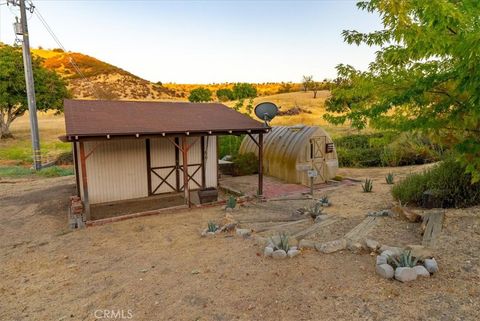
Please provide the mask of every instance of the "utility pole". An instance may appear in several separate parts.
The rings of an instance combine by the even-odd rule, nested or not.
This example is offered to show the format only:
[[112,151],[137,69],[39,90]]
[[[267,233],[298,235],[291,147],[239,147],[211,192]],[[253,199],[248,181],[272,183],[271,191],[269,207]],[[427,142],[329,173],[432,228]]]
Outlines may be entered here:
[[[27,8],[26,7],[25,0],[11,0],[8,2],[16,6],[20,6],[20,26],[18,23],[14,24],[16,34],[22,36],[23,61],[24,65],[28,105],[31,129],[31,135],[33,152],[34,170],[41,170],[41,162],[40,143],[38,126],[36,102],[35,93],[31,54],[30,49],[29,37],[26,13]],[[32,13],[34,8],[32,6],[29,9]]]

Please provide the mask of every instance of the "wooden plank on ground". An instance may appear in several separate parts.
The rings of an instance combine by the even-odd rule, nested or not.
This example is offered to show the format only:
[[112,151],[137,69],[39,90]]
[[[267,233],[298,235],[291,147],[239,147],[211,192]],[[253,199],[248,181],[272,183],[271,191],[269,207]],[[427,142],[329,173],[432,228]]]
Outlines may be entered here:
[[329,226],[330,225],[336,223],[339,219],[335,217],[330,217],[321,222],[313,224],[313,225],[299,232],[295,233],[292,237],[297,239],[298,240],[305,238],[305,237],[314,233],[323,227]]
[[434,246],[437,238],[441,231],[443,226],[444,217],[444,213],[445,212],[441,211],[430,213],[424,216],[425,231],[424,232],[422,243],[423,246],[428,247]]
[[303,220],[299,220],[291,222],[281,224],[277,224],[266,226],[261,228],[255,229],[255,232],[259,233],[260,232],[271,230],[273,230],[277,231],[285,228],[290,226],[309,221],[311,219],[301,219]]
[[378,222],[378,217],[372,216],[368,216],[359,224],[346,234],[344,238],[348,241],[353,242],[357,242],[362,240],[366,238],[369,232],[375,227]]

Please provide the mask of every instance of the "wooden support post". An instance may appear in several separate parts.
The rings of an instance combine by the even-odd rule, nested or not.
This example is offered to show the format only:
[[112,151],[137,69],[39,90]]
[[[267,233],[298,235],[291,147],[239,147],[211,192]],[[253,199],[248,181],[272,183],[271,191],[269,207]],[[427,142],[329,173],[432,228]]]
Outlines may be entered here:
[[85,209],[85,217],[86,221],[90,221],[90,207],[88,193],[87,169],[86,166],[86,157],[84,143],[82,140],[80,143],[79,141],[80,157],[80,162],[82,173],[82,177],[83,197],[83,201]]
[[178,147],[180,143],[179,142],[179,138],[177,137],[176,136],[174,140],[175,154],[175,164],[176,168],[175,172],[176,184],[176,191],[179,192],[180,192],[180,175],[179,171],[180,167],[179,156],[179,149]]
[[147,138],[145,141],[146,153],[146,158],[147,174],[148,194],[148,196],[151,196],[152,194],[151,172],[151,152],[150,139]]
[[185,195],[186,203],[190,208],[191,206],[190,195],[188,173],[188,148],[186,136],[182,136],[182,147],[183,171],[184,191]]
[[201,139],[201,157],[202,155],[201,162],[201,183],[202,189],[205,189],[206,185],[206,174],[205,163],[206,165],[205,158],[206,158],[205,155],[206,154],[205,149],[205,136],[202,136]]
[[259,163],[258,172],[258,196],[261,197],[263,196],[263,133],[259,133],[258,140],[258,149],[259,147],[258,154],[258,159]]
[[80,184],[79,165],[79,159],[77,147],[77,143],[73,141],[72,146],[73,156],[75,173],[76,187],[77,196],[80,197],[81,195],[80,188]]

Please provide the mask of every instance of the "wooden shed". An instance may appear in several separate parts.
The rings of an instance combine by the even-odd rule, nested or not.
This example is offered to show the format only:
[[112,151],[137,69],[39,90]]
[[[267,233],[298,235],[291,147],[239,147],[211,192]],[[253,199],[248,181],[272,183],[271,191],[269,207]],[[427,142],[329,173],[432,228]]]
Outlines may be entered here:
[[[308,176],[308,170],[316,170],[318,175],[314,180],[314,184],[323,183],[335,176],[338,168],[338,162],[337,155],[334,144],[331,138],[323,128],[316,126],[310,126],[298,125],[296,126],[276,126],[271,128],[271,132],[265,137],[264,148],[264,158],[263,165],[265,174],[279,178],[289,183],[297,183],[305,185],[310,185],[310,179]],[[243,154],[251,152],[258,154],[256,146],[247,136],[242,142],[239,152]]]
[[[224,105],[215,103],[114,101],[66,100],[64,104],[66,135],[61,137],[61,141],[72,142],[78,195],[83,202],[85,209],[84,220],[89,222],[91,206],[129,200],[140,200],[146,202],[151,198],[161,195],[177,195],[187,207],[192,204],[191,197],[194,190],[218,187],[217,165],[218,161],[217,151],[218,135],[227,135],[256,135],[254,144],[261,149],[263,142],[263,134],[268,132],[270,128]],[[259,159],[259,191],[262,192],[262,165]],[[153,203],[161,207],[161,198]]]

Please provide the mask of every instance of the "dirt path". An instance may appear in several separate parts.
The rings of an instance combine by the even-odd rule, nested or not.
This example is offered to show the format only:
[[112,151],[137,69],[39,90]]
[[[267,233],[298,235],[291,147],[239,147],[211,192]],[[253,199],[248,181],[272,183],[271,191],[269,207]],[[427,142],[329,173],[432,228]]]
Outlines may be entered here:
[[[199,231],[210,220],[218,220],[225,214],[218,208],[213,208],[179,212],[131,220],[70,232],[66,228],[66,199],[74,190],[74,179],[68,178],[30,180],[0,184],[0,320],[53,320],[97,320],[98,310],[124,310],[124,314],[131,312],[134,321],[171,320],[475,320],[480,319],[480,207],[447,211],[445,228],[436,248],[441,271],[430,279],[407,284],[379,279],[374,272],[374,257],[344,252],[328,255],[308,251],[293,260],[275,261],[261,257],[261,248],[253,241],[235,237],[199,238]],[[356,185],[330,191],[330,198],[334,204],[329,211],[346,219],[363,217],[366,211],[381,209],[391,201],[387,185],[381,185],[383,171],[341,170],[350,176],[361,177],[369,173],[374,180],[374,193],[367,195]],[[272,202],[273,208],[252,205],[239,211],[278,211],[283,207],[286,212],[298,204]]]

